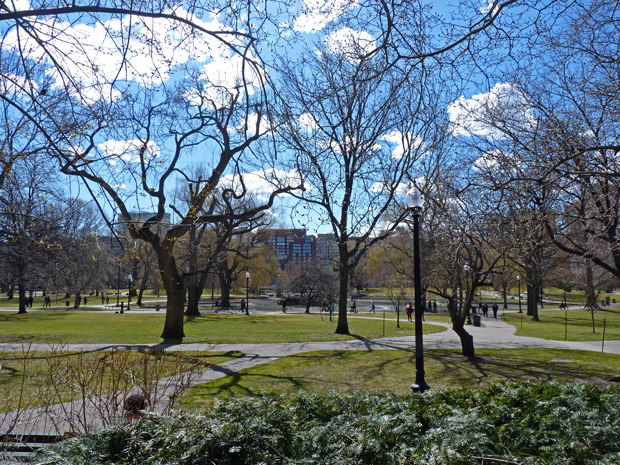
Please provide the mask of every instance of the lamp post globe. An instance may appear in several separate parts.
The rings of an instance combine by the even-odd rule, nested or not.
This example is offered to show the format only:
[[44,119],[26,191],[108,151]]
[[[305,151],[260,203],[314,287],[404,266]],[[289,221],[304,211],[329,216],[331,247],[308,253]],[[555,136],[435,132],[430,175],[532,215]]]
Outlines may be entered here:
[[249,285],[250,273],[248,270],[246,273],[246,315],[249,315]]
[[423,314],[422,301],[421,268],[419,228],[419,221],[423,208],[424,200],[422,195],[418,189],[412,188],[407,193],[406,197],[407,207],[407,211],[412,214],[413,220],[414,275],[415,309],[415,345],[416,367],[416,378],[414,383],[410,386],[413,391],[422,393],[430,387],[425,381],[422,321]]

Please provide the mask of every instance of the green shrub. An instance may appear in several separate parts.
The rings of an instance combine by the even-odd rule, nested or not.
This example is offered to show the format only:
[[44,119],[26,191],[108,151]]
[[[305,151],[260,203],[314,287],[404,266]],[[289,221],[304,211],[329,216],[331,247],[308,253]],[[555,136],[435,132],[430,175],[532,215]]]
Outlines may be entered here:
[[521,382],[475,389],[429,391],[423,395],[402,396],[358,393],[351,396],[308,394],[289,402],[271,398],[242,398],[217,403],[203,414],[180,414],[170,417],[152,415],[130,424],[122,424],[95,434],[71,439],[55,446],[41,455],[39,464],[216,464],[220,465],[299,464],[367,465],[400,464],[465,464],[496,463],[543,464],[611,464],[620,462],[620,427],[617,414],[620,410],[620,389],[603,390],[585,385],[573,384]]

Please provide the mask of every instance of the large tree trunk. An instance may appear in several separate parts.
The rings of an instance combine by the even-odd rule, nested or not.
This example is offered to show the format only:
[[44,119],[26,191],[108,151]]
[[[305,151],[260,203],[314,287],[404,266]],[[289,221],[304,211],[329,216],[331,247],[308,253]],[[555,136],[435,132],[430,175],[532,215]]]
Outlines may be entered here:
[[161,337],[166,342],[179,342],[185,337],[183,328],[184,322],[185,287],[182,277],[178,271],[172,252],[172,246],[169,242],[166,246],[162,247],[158,254],[159,266],[163,283],[167,293],[167,304],[164,328]]
[[463,325],[458,326],[453,326],[454,331],[456,332],[460,339],[461,343],[462,351],[462,355],[470,357],[476,356],[475,355],[473,336],[466,331]]
[[530,285],[529,281],[528,279],[527,289],[528,293],[527,298],[527,315],[532,316],[532,321],[539,321],[538,310],[538,305],[540,290],[540,285]]
[[221,300],[220,304],[221,308],[231,308],[230,299],[230,286],[227,280],[224,272],[218,273],[218,277],[220,284],[221,296]]
[[19,301],[18,314],[23,314],[27,313],[26,308],[26,288],[25,283],[24,270],[22,266],[18,264],[17,271],[18,291]]
[[185,314],[189,316],[200,316],[200,312],[198,308],[200,298],[202,293],[202,289],[199,289],[199,279],[197,267],[197,252],[196,229],[196,225],[194,224],[190,227],[189,234],[189,241],[188,245],[189,259],[188,297],[188,305]]
[[200,316],[201,314],[199,310],[199,303],[202,293],[202,288],[200,285],[201,279],[198,279],[197,272],[191,273],[188,282],[188,303],[187,308],[185,314],[189,316]]
[[347,317],[348,289],[349,270],[345,263],[341,263],[339,274],[339,305],[338,322],[335,334],[350,334],[349,331]]

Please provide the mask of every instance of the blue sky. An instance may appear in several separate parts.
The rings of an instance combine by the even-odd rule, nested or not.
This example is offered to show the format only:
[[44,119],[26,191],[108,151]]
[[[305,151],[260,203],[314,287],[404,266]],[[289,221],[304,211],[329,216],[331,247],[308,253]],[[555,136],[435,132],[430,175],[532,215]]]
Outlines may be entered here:
[[[189,101],[205,95],[216,105],[228,97],[221,89],[238,87],[242,71],[241,58],[232,48],[243,44],[231,34],[229,47],[212,35],[201,33],[190,35],[190,28],[164,19],[141,19],[134,17],[99,17],[96,22],[89,16],[69,17],[41,17],[36,19],[39,43],[16,28],[4,29],[2,47],[6,51],[18,46],[27,51],[30,59],[44,63],[53,57],[57,66],[48,66],[43,75],[28,82],[21,76],[4,73],[3,87],[19,94],[19,87],[36,91],[44,87],[52,92],[66,90],[69,82],[79,83],[79,91],[72,94],[86,106],[113,104],[122,99],[125,92],[152,91],[170,86],[186,77],[189,66],[197,70],[206,83],[195,96],[189,93],[184,96]],[[306,0],[299,3],[300,9],[283,11],[280,25],[284,38],[298,32],[300,40],[319,41],[343,52],[354,42],[369,47],[373,45],[372,32],[347,28],[331,28],[328,34],[324,32],[344,14],[359,7],[357,3],[346,0]],[[138,154],[143,142],[137,137],[112,137],[110,132],[98,137],[94,153],[99,171],[106,171],[112,185],[126,198],[129,209],[153,209],[149,197],[141,194],[136,183]],[[175,14],[191,20],[205,30],[225,35],[231,30],[216,14],[196,16],[185,11],[181,2],[175,9]],[[165,138],[152,138],[147,145],[146,161],[154,166],[171,155]],[[216,160],[214,147],[206,147],[184,156],[178,167],[210,165]],[[464,96],[460,102],[449,109],[452,121],[464,125],[468,123],[462,113],[486,98],[482,93],[474,96]],[[267,195],[271,188],[264,171],[252,171],[245,175],[251,194],[259,197]],[[270,71],[260,67],[246,75],[245,99],[251,100],[254,93],[260,91],[261,75]],[[290,224],[291,212],[275,209],[283,226],[305,226],[312,230],[317,224],[316,218],[308,217]],[[294,180],[298,174],[275,167],[266,174]],[[7,3],[13,10],[27,10],[30,6],[29,0],[12,0]],[[454,11],[444,2],[435,2],[435,8],[447,17]],[[77,139],[74,147],[67,146],[65,150],[80,153],[84,148],[84,141]],[[488,10],[487,0],[478,5],[480,17]],[[234,183],[231,172],[224,178],[224,183]],[[73,191],[85,195],[83,188],[72,186]],[[295,50],[295,45],[289,43],[288,53]],[[394,151],[403,150],[395,142]],[[323,227],[317,232],[330,232]],[[48,44],[45,51],[40,43]],[[119,136],[128,132],[118,131]]]

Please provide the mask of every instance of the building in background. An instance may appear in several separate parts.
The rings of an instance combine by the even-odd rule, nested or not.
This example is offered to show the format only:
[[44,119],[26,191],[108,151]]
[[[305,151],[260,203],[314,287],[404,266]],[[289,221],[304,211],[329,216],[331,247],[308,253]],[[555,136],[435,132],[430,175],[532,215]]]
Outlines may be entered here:
[[316,255],[317,261],[320,266],[329,266],[338,258],[338,250],[336,237],[332,232],[327,234],[318,234],[316,238]]
[[274,252],[278,261],[280,268],[284,269],[290,264],[302,265],[311,263],[316,257],[316,246],[317,242],[315,237],[311,235],[307,235],[305,229],[269,229],[259,232],[262,236],[261,241],[265,242]]

